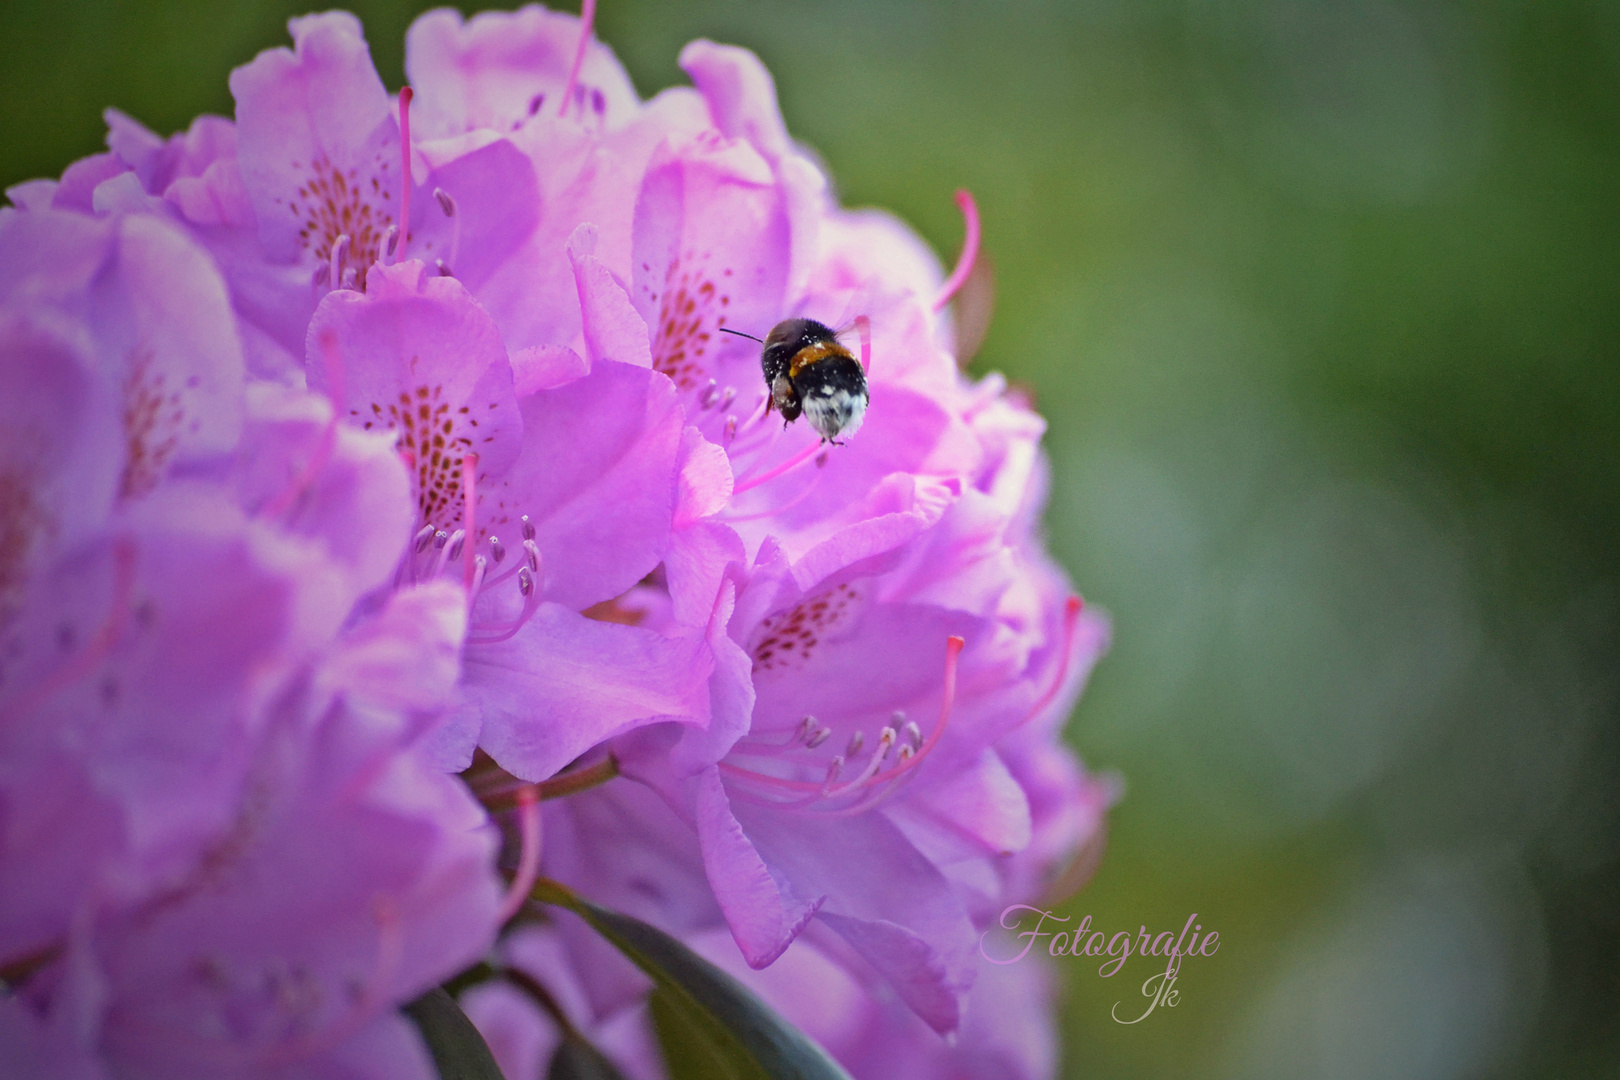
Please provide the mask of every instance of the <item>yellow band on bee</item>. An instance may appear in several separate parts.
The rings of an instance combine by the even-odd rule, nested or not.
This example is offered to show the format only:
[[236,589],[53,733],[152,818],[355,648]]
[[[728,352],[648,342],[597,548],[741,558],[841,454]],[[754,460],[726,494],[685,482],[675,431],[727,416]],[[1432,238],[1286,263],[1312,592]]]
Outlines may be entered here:
[[806,346],[798,351],[791,360],[788,373],[790,377],[797,377],[803,368],[832,356],[850,356],[849,351],[835,341],[823,341]]

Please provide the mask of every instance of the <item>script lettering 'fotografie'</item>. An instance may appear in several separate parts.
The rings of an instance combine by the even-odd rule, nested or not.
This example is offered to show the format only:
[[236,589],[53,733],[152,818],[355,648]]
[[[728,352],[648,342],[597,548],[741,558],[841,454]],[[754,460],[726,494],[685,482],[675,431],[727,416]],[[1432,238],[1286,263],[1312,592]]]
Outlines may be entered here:
[[1051,957],[1103,957],[1097,972],[1104,979],[1119,973],[1131,955],[1163,958],[1165,967],[1146,980],[1141,994],[1149,1000],[1146,1009],[1134,1019],[1121,1019],[1118,1012],[1121,1002],[1116,1002],[1112,1014],[1117,1023],[1132,1024],[1142,1021],[1161,1005],[1175,1008],[1180,992],[1175,986],[1183,956],[1213,956],[1220,946],[1218,931],[1204,931],[1195,912],[1189,915],[1179,934],[1169,931],[1152,934],[1144,923],[1135,933],[1125,929],[1111,934],[1092,927],[1092,916],[1086,914],[1072,930],[1066,926],[1072,917],[1021,904],[1006,907],[999,921],[1001,930],[1015,931],[1012,944],[999,937],[994,945],[991,940],[994,928],[981,936],[979,953],[989,962],[1002,965],[1017,963],[1040,945]]

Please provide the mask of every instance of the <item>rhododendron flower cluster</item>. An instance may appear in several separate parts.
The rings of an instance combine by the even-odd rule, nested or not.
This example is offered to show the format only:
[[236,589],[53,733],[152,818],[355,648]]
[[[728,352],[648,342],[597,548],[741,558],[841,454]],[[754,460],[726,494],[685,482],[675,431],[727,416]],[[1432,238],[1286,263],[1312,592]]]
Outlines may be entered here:
[[[292,48],[269,49],[231,75],[235,121],[206,116],[168,140],[109,110],[107,151],[11,191],[0,218],[0,972],[0,1077],[433,1077],[432,1057],[399,1006],[452,978],[510,1080],[540,1076],[564,1031],[585,1032],[632,1077],[663,1074],[640,973],[579,921],[525,900],[539,874],[668,932],[752,986],[858,1076],[1047,1076],[1053,1067],[1049,980],[1041,967],[980,968],[977,936],[1006,904],[1032,899],[1095,858],[1115,783],[1085,773],[1058,733],[1107,634],[1042,550],[1043,422],[1000,378],[960,374],[948,304],[977,246],[977,211],[955,275],[892,216],[840,208],[817,163],[786,134],[769,75],[750,52],[698,40],[680,55],[692,82],[642,102],[611,52],[593,38],[588,21],[533,8],[472,18],[430,11],[408,32],[406,90],[386,92],[355,18],[336,12],[291,21]],[[755,339],[790,317],[846,329],[871,395],[862,426],[835,444],[772,413]]]

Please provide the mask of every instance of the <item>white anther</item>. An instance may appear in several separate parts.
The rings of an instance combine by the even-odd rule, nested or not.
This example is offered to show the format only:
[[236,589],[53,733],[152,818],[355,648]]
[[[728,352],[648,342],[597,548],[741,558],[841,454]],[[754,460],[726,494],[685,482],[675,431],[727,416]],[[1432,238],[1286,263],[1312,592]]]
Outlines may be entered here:
[[535,573],[539,573],[541,562],[541,555],[538,546],[534,540],[526,539],[523,545],[529,570]]
[[738,423],[736,415],[728,415],[725,422],[723,438],[723,445],[728,447],[736,436]]
[[341,234],[334,241],[330,250],[329,265],[329,280],[337,282],[342,281],[342,269],[347,259],[351,241],[347,234]]
[[874,752],[878,761],[886,758],[890,750],[894,745],[897,739],[896,730],[890,727],[886,727],[880,732],[878,749]]
[[536,536],[536,530],[534,525],[528,515],[521,516],[522,534],[525,540],[534,540]]
[[801,720],[794,734],[793,741],[802,741],[820,727],[819,723],[813,715],[806,715]]
[[352,291],[357,291],[358,285],[358,272],[357,268],[351,267],[343,271],[340,284],[340,288]]
[[452,272],[443,259],[435,259],[435,266],[440,277],[449,277],[453,276]]
[[864,731],[857,730],[851,736],[847,744],[844,756],[849,757],[854,757],[861,749],[864,745]]
[[519,569],[518,578],[518,583],[521,594],[526,598],[532,595],[534,591],[534,578],[527,566]]
[[437,549],[443,549],[449,538],[450,534],[442,530],[439,530],[434,533],[433,546]]
[[815,749],[827,741],[832,734],[831,728],[821,727],[809,739],[806,744],[808,749]]
[[394,254],[399,235],[399,229],[396,225],[390,224],[384,234],[383,247],[383,252],[385,256],[391,258]]
[[708,380],[707,386],[699,401],[700,409],[708,410],[714,407],[719,398],[719,391],[717,381],[712,378]]
[[732,386],[726,386],[722,394],[718,403],[718,408],[723,411],[730,407],[736,396],[737,390]]
[[435,529],[433,525],[429,524],[423,526],[414,537],[414,550],[418,553],[424,552],[435,537]]
[[912,746],[908,745],[902,745],[898,752],[898,761],[904,762],[912,758],[915,752]]
[[822,795],[827,794],[838,778],[846,763],[846,759],[842,754],[833,758],[829,764],[822,789]]
[[922,734],[918,725],[913,721],[908,721],[905,725],[903,731],[913,748],[920,748],[922,741]]
[[452,197],[440,187],[435,187],[433,195],[446,217],[454,218],[456,214],[456,204]]
[[448,542],[448,559],[453,560],[459,557],[463,546],[465,535],[464,530],[458,529],[450,535]]
[[907,715],[904,710],[895,710],[891,715],[890,726],[899,729],[906,723]]
[[488,540],[491,551],[493,562],[498,565],[504,560],[505,554],[505,547],[496,535],[489,535]]

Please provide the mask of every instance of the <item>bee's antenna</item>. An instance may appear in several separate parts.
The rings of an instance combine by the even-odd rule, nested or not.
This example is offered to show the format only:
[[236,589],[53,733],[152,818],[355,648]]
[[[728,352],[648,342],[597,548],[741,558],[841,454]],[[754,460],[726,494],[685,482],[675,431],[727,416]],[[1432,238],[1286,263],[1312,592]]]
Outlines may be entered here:
[[752,335],[724,327],[716,328],[721,332],[743,337],[764,344],[764,340]]

